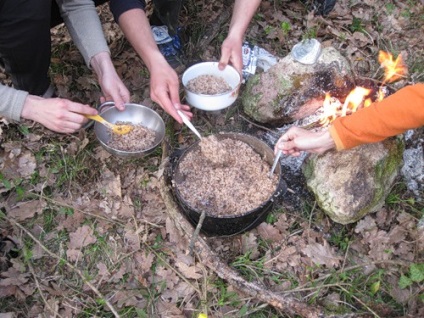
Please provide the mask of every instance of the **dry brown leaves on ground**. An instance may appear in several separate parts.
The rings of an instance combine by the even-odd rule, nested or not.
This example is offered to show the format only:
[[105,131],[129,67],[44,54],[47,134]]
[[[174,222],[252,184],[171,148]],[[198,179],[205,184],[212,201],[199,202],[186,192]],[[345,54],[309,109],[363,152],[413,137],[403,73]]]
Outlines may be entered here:
[[[99,146],[91,129],[71,136],[57,135],[27,121],[19,125],[0,119],[0,207],[1,211],[0,244],[0,313],[9,313],[9,317],[194,317],[200,312],[207,312],[210,317],[286,317],[285,313],[245,296],[223,281],[188,252],[189,244],[169,218],[158,188],[162,172],[160,150],[144,158],[126,160],[113,157]],[[423,212],[422,203],[414,201],[400,182],[392,194],[390,202],[380,211],[348,226],[335,224],[320,212],[305,192],[287,193],[265,222],[252,231],[229,238],[207,238],[208,243],[219,256],[248,280],[258,282],[273,292],[293,295],[302,301],[322,306],[335,315],[354,313],[356,317],[423,317],[423,276],[424,227],[418,225]],[[411,74],[401,84],[423,81],[423,41],[423,3],[416,1],[354,1],[340,0],[328,17],[316,16],[306,8],[306,1],[263,1],[246,35],[246,40],[262,47],[277,56],[285,56],[293,45],[306,36],[315,36],[325,45],[335,46],[350,60],[359,76],[374,78],[380,72],[377,60],[378,50],[385,50],[405,57]],[[51,75],[61,96],[95,105],[100,95],[95,78],[86,67],[63,26],[53,30],[53,63],[62,67]],[[226,11],[231,10],[230,2],[188,0],[180,21],[186,30],[186,56],[188,60],[218,59],[220,45],[228,28],[228,19],[221,27],[216,38],[200,49],[195,47],[204,32]],[[132,93],[132,100],[155,108],[166,118],[165,114],[149,98],[149,75],[147,69],[125,40],[104,5],[100,11],[117,70]],[[195,111],[195,125],[205,131],[229,130],[247,125],[237,108],[212,116]],[[193,136],[177,124],[175,128],[174,149],[182,148],[194,142]],[[301,204],[291,204],[290,196],[300,199]],[[0,80],[9,80],[3,73]]]

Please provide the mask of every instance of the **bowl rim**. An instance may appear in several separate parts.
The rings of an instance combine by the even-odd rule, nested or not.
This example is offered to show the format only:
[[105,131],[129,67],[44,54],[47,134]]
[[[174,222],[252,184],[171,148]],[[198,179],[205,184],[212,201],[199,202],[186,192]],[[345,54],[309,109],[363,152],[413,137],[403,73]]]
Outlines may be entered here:
[[186,84],[189,82],[185,83],[184,82],[184,77],[187,72],[195,67],[199,67],[202,65],[210,65],[214,66],[214,67],[219,65],[219,62],[215,61],[207,61],[203,62],[200,62],[192,65],[184,71],[183,75],[182,76],[181,81],[185,90],[188,92],[197,96],[212,97],[218,97],[230,94],[238,89],[242,83],[242,77],[240,73],[235,69],[235,67],[229,64],[226,65],[226,69],[228,67],[237,74],[238,74],[239,80],[238,79],[238,84],[233,87],[229,90],[222,93],[216,94],[206,94],[193,92],[192,90],[188,89]]

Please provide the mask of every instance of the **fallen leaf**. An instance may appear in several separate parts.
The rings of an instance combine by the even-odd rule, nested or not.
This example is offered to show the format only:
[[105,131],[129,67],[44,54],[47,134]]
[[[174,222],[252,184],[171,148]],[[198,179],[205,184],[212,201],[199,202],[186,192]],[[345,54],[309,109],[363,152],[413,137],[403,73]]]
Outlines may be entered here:
[[333,267],[337,267],[342,259],[341,257],[337,256],[332,248],[328,244],[324,239],[324,244],[316,243],[312,243],[307,245],[302,251],[305,255],[311,258],[314,263],[320,265],[324,265],[329,268]]
[[259,225],[257,229],[259,234],[264,240],[268,240],[274,242],[279,242],[283,240],[283,237],[279,230],[274,226],[263,222]]
[[27,151],[26,150],[19,158],[18,164],[19,166],[18,171],[20,174],[22,178],[30,178],[35,171],[36,167],[36,160],[34,156],[31,152]]
[[83,225],[82,227],[78,228],[75,232],[71,233],[70,234],[70,240],[68,246],[68,248],[73,249],[81,249],[81,248],[89,245],[94,243],[98,240],[97,239],[93,234],[93,229],[87,225]]
[[66,252],[67,257],[68,261],[73,262],[77,261],[82,254],[80,250],[74,249],[68,249]]
[[98,275],[102,276],[102,278],[107,280],[110,276],[110,273],[107,267],[103,262],[99,262],[96,266],[99,270]]
[[130,197],[129,196],[125,196],[123,199],[121,204],[120,207],[117,212],[120,217],[126,219],[124,218],[129,218],[134,216],[134,208],[133,203]]
[[180,261],[177,261],[175,265],[179,270],[186,278],[193,279],[200,279],[202,276],[203,275],[199,273],[200,269],[195,266],[189,266],[184,263]]
[[33,200],[35,201],[30,201],[22,202],[17,205],[7,212],[8,216],[17,220],[18,221],[22,221],[26,219],[34,217],[37,214],[41,214],[43,210],[46,206],[46,202],[45,201],[37,200]]
[[245,254],[249,252],[250,254],[250,259],[256,259],[258,258],[260,254],[258,250],[258,247],[257,236],[250,232],[243,235],[242,236],[242,253]]

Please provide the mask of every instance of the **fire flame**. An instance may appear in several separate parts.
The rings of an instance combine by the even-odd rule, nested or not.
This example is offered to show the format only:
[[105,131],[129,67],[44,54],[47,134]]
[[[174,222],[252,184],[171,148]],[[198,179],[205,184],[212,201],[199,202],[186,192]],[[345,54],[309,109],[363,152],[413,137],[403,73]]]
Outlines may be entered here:
[[404,63],[401,54],[399,54],[395,61],[391,53],[380,51],[378,59],[380,64],[384,69],[385,73],[385,78],[384,76],[383,84],[393,82],[406,75],[407,75],[407,68]]
[[351,112],[355,112],[363,102],[365,96],[367,96],[371,91],[372,90],[366,88],[360,87],[355,87],[348,95],[343,105],[342,112],[342,116],[346,116],[348,108]]
[[[361,105],[365,108],[364,98],[372,91],[369,89],[357,86],[348,95],[343,104],[336,98],[333,97],[332,98],[328,92],[323,103],[323,113],[321,117],[320,124],[324,126],[329,124],[338,117],[345,116],[351,113],[356,111]],[[369,100],[369,104],[372,102]]]
[[[373,101],[369,98],[365,98],[371,93],[371,89],[357,86],[347,96],[342,106],[341,102],[337,99],[332,97],[327,92],[323,104],[323,113],[319,122],[322,127],[328,125],[338,117],[342,117],[351,114],[361,108],[370,106]],[[391,53],[380,51],[378,59],[381,66],[384,70],[385,76],[376,97],[375,101],[380,101],[385,98],[385,94],[382,88],[385,83],[393,82],[407,75],[408,70],[403,61],[400,53],[395,61]]]

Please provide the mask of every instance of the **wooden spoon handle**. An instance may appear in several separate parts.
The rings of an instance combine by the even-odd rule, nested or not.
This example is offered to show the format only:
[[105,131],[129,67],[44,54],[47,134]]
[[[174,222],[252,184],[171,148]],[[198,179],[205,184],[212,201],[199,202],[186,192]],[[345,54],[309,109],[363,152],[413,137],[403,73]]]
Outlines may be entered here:
[[94,120],[99,122],[108,127],[112,129],[115,126],[104,119],[104,118],[99,115],[91,115],[83,114],[86,118]]

